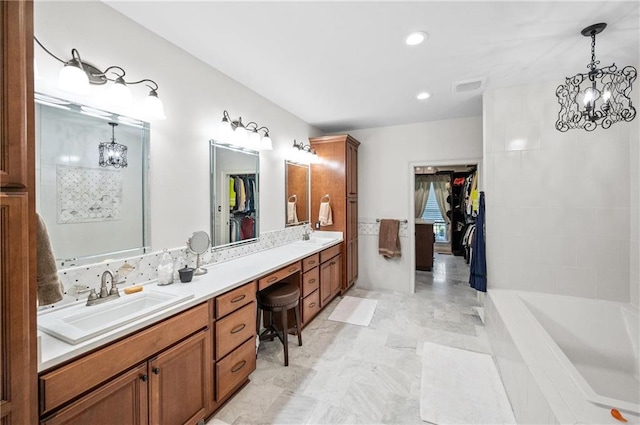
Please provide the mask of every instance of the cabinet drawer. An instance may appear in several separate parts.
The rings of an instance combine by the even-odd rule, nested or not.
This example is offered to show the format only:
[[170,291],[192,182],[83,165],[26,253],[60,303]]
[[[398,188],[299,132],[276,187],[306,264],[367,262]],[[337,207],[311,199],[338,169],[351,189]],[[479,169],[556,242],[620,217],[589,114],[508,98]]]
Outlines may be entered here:
[[255,300],[255,281],[247,284],[216,297],[216,318],[221,318],[247,304]]
[[304,272],[306,272],[315,267],[318,266],[320,261],[318,252],[315,254],[310,256],[302,260],[302,265],[303,263],[302,270]]
[[255,335],[256,311],[256,306],[255,301],[251,303],[230,315],[216,322],[215,326],[216,328],[215,344],[216,352],[216,359],[219,360],[232,351],[242,343]]
[[302,309],[303,323],[307,323],[319,312],[320,308],[319,290],[317,290],[311,294],[303,299],[303,307]]
[[247,341],[216,364],[217,386],[217,401],[223,398],[238,385],[245,381],[250,374],[255,370],[256,360],[255,340],[253,338]]
[[317,267],[303,274],[302,287],[302,296],[303,298],[307,296],[319,288],[320,281],[319,276],[320,276],[318,267]]
[[341,253],[341,249],[342,243],[340,243],[330,248],[326,249],[320,253],[320,257],[321,263],[323,263],[333,257]]
[[199,305],[121,340],[110,344],[53,371],[42,374],[39,378],[40,404],[40,413],[46,413],[77,396],[93,388],[125,370],[135,365],[189,335],[207,326],[209,322],[209,315],[207,302]]
[[262,290],[275,283],[301,270],[302,266],[300,261],[295,263],[291,264],[258,280],[258,290]]

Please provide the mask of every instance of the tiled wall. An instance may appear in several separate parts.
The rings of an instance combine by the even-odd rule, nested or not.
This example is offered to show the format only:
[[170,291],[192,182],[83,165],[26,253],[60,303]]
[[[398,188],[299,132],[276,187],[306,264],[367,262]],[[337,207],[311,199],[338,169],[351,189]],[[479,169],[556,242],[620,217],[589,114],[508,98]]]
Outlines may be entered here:
[[[125,262],[134,267],[124,278],[125,283],[121,287],[145,283],[157,278],[157,267],[163,251],[161,250],[140,256],[132,257],[107,263],[101,263],[65,269],[58,272],[65,289],[65,296],[61,302],[41,308],[51,308],[87,297],[86,293],[77,294],[78,290],[85,290],[91,288],[99,289],[100,285],[100,277],[105,270],[118,271]],[[304,226],[295,226],[273,231],[261,233],[260,237],[258,242],[227,248],[221,248],[205,254],[201,257],[202,264],[207,264],[229,260],[286,244],[301,239],[304,231]],[[186,247],[179,247],[169,250],[174,260],[180,255],[187,259],[189,266],[195,266],[196,256],[187,252]]]
[[638,299],[638,117],[635,123],[617,123],[607,130],[597,129],[593,133],[575,129],[562,134],[553,127],[557,118],[556,83],[515,87],[487,91],[483,98],[484,163],[484,188],[486,195],[488,283],[490,288],[510,288],[629,302],[631,291]]

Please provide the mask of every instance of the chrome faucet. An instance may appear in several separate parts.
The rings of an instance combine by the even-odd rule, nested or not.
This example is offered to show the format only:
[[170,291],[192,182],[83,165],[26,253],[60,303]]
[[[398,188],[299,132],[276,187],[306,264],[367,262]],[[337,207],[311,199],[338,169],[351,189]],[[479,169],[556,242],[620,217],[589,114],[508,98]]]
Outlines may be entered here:
[[312,231],[310,226],[305,226],[304,228],[304,232],[302,236],[303,241],[306,241],[310,239],[310,235]]
[[[109,270],[103,272],[101,279],[101,285],[99,294],[97,294],[95,289],[91,289],[89,296],[88,296],[86,305],[89,306],[99,304],[107,301],[112,299],[119,298],[120,296],[118,289],[116,285],[123,282],[118,282],[118,273],[116,272],[115,274]],[[111,287],[108,291],[107,286],[107,278],[110,277],[111,283]]]

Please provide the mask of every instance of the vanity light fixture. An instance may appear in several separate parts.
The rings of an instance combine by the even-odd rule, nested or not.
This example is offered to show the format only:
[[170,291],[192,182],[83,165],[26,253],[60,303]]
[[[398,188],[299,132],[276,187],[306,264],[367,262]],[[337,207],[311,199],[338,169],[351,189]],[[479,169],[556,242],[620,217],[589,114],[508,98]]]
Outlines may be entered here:
[[419,100],[425,100],[431,97],[430,93],[426,92],[421,92],[417,94],[416,98]]
[[114,122],[109,122],[109,124],[112,128],[112,137],[110,142],[103,142],[99,143],[99,166],[104,167],[112,166],[115,168],[126,168],[128,164],[127,161],[127,146],[115,142],[115,127],[119,124]]
[[607,23],[598,23],[585,28],[580,32],[583,36],[591,38],[591,61],[586,67],[590,70],[586,73],[579,73],[571,77],[567,77],[565,83],[556,88],[556,94],[560,109],[555,127],[562,132],[580,128],[592,132],[598,125],[607,130],[612,124],[621,121],[630,122],[636,117],[636,110],[632,104],[631,98],[632,84],[637,76],[637,69],[631,65],[618,70],[615,63],[608,67],[598,68],[599,63],[595,56],[595,47],[596,35],[602,32],[606,27]]
[[304,145],[302,142],[298,143],[294,138],[293,147],[293,157],[291,161],[304,164],[312,164],[319,163],[320,160],[315,149],[309,145]]
[[107,98],[110,106],[122,109],[130,109],[133,103],[133,97],[129,86],[143,83],[151,90],[143,104],[142,115],[151,120],[162,120],[166,119],[163,105],[157,94],[158,84],[149,78],[136,81],[129,81],[125,80],[126,71],[121,67],[116,65],[109,66],[102,71],[97,67],[81,59],[79,51],[73,47],[71,51],[71,59],[65,61],[52,53],[34,36],[35,41],[45,52],[64,65],[59,74],[58,86],[61,90],[80,95],[90,95],[90,85],[104,85],[109,82],[113,83],[108,91]]
[[222,121],[223,131],[227,137],[233,139],[233,143],[242,147],[254,150],[273,150],[272,141],[269,135],[269,129],[264,126],[260,126],[255,122],[251,121],[245,125],[240,117],[236,120],[232,119],[227,111],[224,109]]

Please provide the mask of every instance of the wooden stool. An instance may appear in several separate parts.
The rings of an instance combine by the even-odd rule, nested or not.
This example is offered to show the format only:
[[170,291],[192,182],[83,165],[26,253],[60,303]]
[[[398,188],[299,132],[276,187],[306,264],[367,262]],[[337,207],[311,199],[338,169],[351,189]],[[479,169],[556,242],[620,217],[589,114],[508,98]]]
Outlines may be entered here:
[[[298,287],[295,283],[278,282],[256,293],[256,297],[258,310],[256,317],[256,328],[259,332],[260,326],[260,309],[271,313],[268,326],[259,336],[260,341],[268,339],[272,341],[276,335],[284,345],[284,364],[288,367],[288,323],[287,310],[294,309],[296,324],[296,331],[298,338],[298,344],[302,347],[301,330],[301,325],[299,307],[299,302],[300,292]],[[279,331],[277,326],[274,322],[274,314],[281,313],[282,318],[281,331]]]

